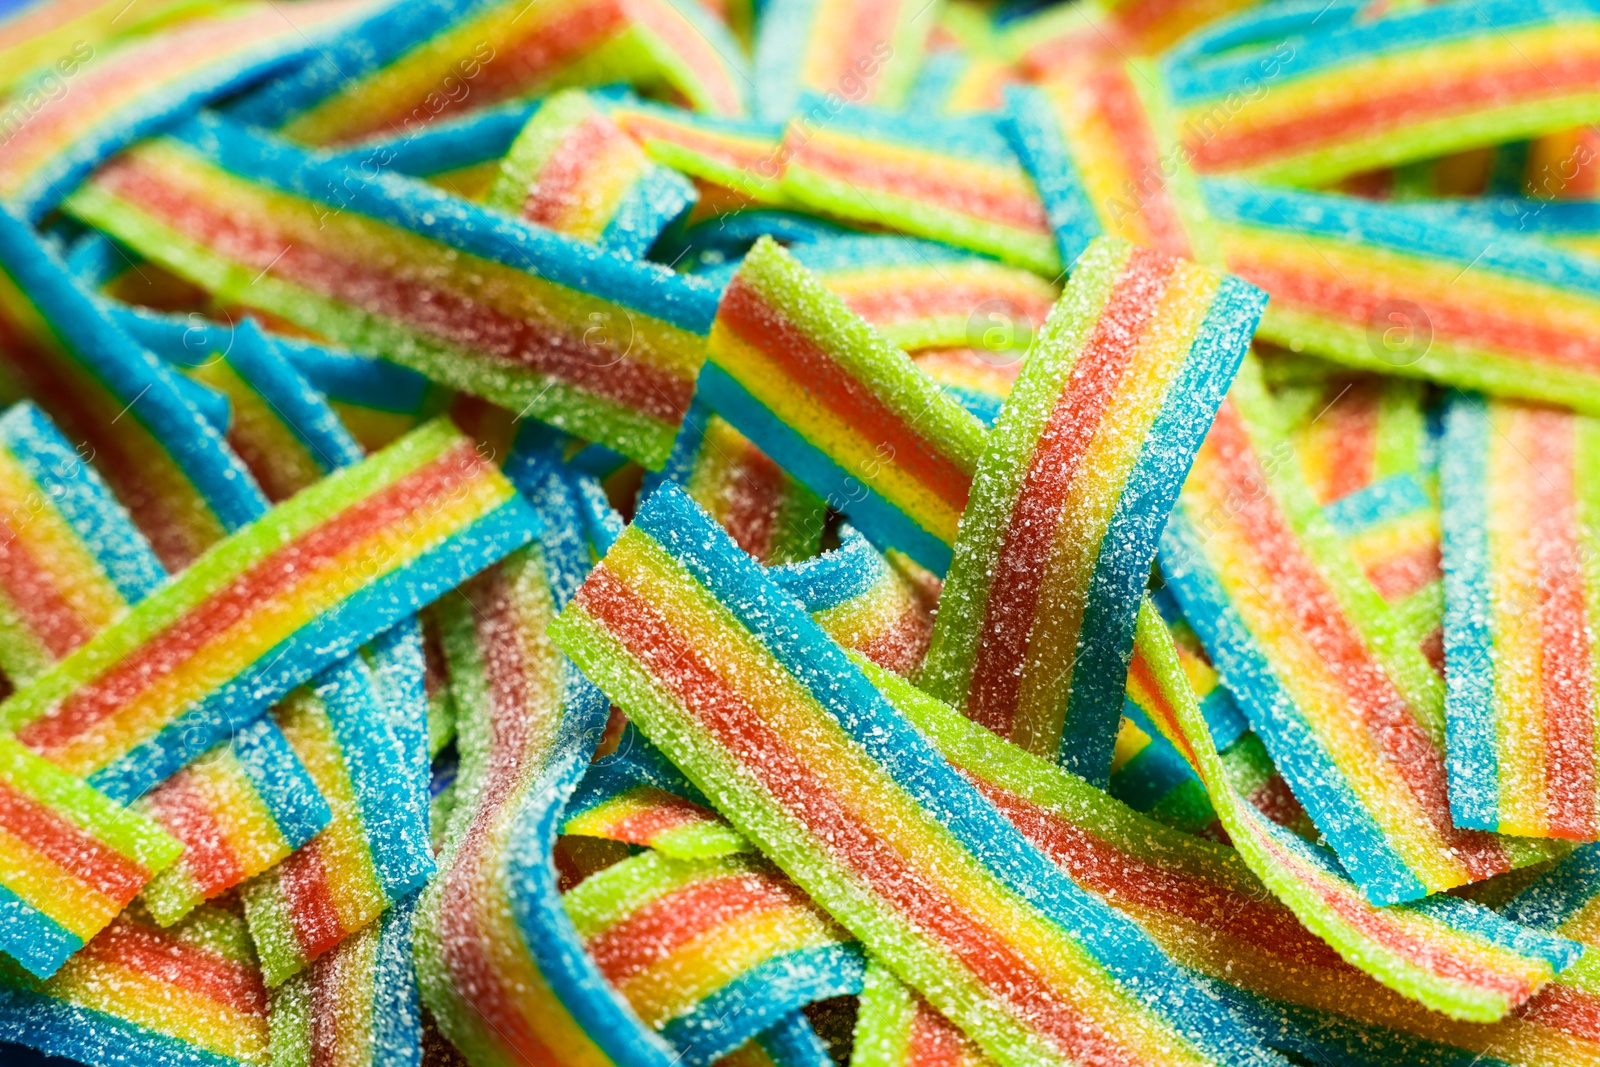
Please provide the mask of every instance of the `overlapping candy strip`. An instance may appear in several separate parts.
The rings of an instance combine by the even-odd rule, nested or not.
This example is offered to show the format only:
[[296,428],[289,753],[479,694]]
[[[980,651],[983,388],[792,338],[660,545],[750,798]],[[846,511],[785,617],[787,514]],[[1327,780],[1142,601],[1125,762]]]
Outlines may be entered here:
[[690,208],[697,197],[692,185],[676,172],[652,162],[641,147],[604,110],[580,90],[567,90],[551,96],[530,119],[508,150],[485,204],[578,239],[594,242],[628,256],[643,256],[666,225]]
[[1592,840],[1596,835],[1593,739],[1592,580],[1587,560],[1593,543],[1594,495],[1591,470],[1598,443],[1593,419],[1564,410],[1456,394],[1449,398],[1441,447],[1446,575],[1445,642],[1452,814],[1460,825],[1530,836]]
[[1594,122],[1600,101],[1593,89],[1600,11],[1587,4],[1529,5],[1503,0],[1494,3],[1425,5],[1373,18],[1354,2],[1323,9],[1271,6],[1200,32],[1179,45],[1165,61],[1187,143],[1198,171],[1247,174],[1258,180],[1306,186],[1324,185],[1353,173]]
[[1098,907],[1021,838],[904,723],[820,630],[679,492],[665,485],[650,498],[553,628],[566,651],[624,701],[632,718],[771,859],[1001,1062],[1035,1062],[1039,1057],[1158,1056],[1170,1063],[1253,1060],[1248,1038],[1220,1003],[1189,982],[1135,929],[1106,912],[1082,928],[1068,918]]
[[637,758],[632,751],[635,745],[648,745],[643,739],[625,733],[616,754],[597,760],[568,805],[562,826],[562,834],[596,837],[652,848],[663,856],[675,860],[711,859],[749,850],[751,846],[718,815],[695,789],[667,766],[663,768]]
[[1410,900],[1546,858],[1546,846],[1459,828],[1451,819],[1445,772],[1442,685],[1415,645],[1399,639],[1385,606],[1324,518],[1295,467],[1293,447],[1275,425],[1277,415],[1262,385],[1258,365],[1247,359],[1201,450],[1162,541],[1162,570],[1186,617],[1203,639],[1225,683],[1352,877],[1375,903]]
[[213,548],[202,560],[0,706],[0,719],[21,741],[65,768],[89,776],[121,796],[135,796],[258,715],[272,702],[531,535],[532,516],[503,477],[479,456],[468,439],[443,421],[429,424],[365,461],[325,479]]
[[695,5],[669,0],[563,0],[531,11],[511,0],[435,0],[421,5],[383,6],[325,47],[318,59],[257,89],[231,109],[242,122],[276,128],[295,141],[323,145],[413,131],[454,110],[479,107],[568,85],[626,81],[680,92],[700,109],[719,114],[742,114],[748,76],[736,58],[742,54],[724,30]]
[[1002,412],[977,472],[962,523],[922,685],[972,718],[1030,751],[1054,753],[1090,780],[1106,781],[1122,698],[1119,669],[1125,660],[1160,525],[1172,504],[1193,451],[1247,345],[1263,301],[1257,290],[1152,250],[1102,238],[1087,249]]
[[753,53],[755,77],[751,111],[759,118],[781,122],[792,114],[805,94],[836,91],[842,86],[858,86],[851,98],[891,111],[900,109],[916,76],[929,37],[939,21],[941,3],[926,4],[900,0],[775,0],[763,5]]

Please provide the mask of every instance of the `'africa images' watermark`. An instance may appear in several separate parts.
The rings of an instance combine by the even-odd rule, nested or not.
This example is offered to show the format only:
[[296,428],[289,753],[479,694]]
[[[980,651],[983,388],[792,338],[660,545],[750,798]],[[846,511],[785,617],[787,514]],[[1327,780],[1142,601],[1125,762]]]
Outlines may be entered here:
[[77,75],[95,56],[95,48],[87,42],[81,40],[74,43],[68,51],[34,77],[27,86],[0,106],[0,145],[7,144],[32,122],[37,116],[52,104],[64,98],[69,92],[68,80]]

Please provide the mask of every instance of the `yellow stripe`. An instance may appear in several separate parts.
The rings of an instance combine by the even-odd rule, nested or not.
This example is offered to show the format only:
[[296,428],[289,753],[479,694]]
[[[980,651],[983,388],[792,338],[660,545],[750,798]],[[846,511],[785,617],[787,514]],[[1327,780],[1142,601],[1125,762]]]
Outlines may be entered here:
[[120,909],[119,904],[55,862],[27,841],[0,826],[0,884],[85,943],[114,918]]

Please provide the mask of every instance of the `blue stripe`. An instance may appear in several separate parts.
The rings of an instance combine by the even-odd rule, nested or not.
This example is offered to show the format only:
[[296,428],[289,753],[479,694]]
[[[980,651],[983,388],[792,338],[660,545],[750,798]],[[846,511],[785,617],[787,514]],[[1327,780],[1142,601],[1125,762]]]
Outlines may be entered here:
[[[1288,780],[1320,830],[1325,833],[1357,883],[1373,903],[1390,904],[1425,896],[1428,890],[1406,866],[1302,718],[1289,691],[1280,682],[1251,632],[1230,603],[1204,554],[1203,543],[1180,506],[1171,517],[1162,540],[1160,557],[1163,575],[1241,709],[1260,736],[1281,773]],[[1318,783],[1318,788],[1306,789],[1306,783]]]
[[743,973],[695,1005],[693,1010],[664,1024],[660,1034],[681,1052],[684,1067],[708,1067],[721,1057],[732,1052],[810,1003],[838,996],[853,996],[861,992],[866,970],[866,958],[858,944],[845,944],[802,950],[775,957]]
[[34,483],[39,486],[130,605],[139,602],[166,579],[166,573],[152,549],[99,476],[32,402],[21,402],[0,418],[0,438]]
[[1544,874],[1505,905],[1501,912],[1506,919],[1539,930],[1553,931],[1600,894],[1600,844],[1582,844],[1557,866]]
[[423,183],[397,175],[365,175],[206,113],[175,126],[169,133],[205,159],[248,182],[342,210],[355,212],[470,254],[526,272],[566,288],[621,305],[694,334],[707,335],[716,311],[717,293],[708,286],[656,264],[621,259],[593,246],[474,205]]
[[802,1012],[795,1012],[785,1017],[757,1038],[757,1042],[773,1061],[776,1067],[834,1067],[826,1047],[819,1038]]
[[820,556],[772,569],[769,573],[772,580],[799,600],[807,613],[813,615],[838,606],[870,591],[884,573],[887,561],[859,532],[848,526],[841,528],[841,545],[836,549]]
[[1190,1040],[1238,1064],[1271,1062],[1246,1029],[1213,998],[1188,981],[1139,928],[1078,887],[986,801],[874,687],[837,644],[681,491],[665,485],[642,506],[633,523],[663,546],[763,645],[898,787],[953,836],[989,876],[1032,905],[1083,946],[1133,994],[1174,1020]]
[[1265,293],[1232,276],[1224,276],[1175,380],[1171,383],[1126,480],[1100,544],[1086,599],[1058,757],[1063,767],[1104,788],[1108,780],[1139,608],[1164,527],[1197,452],[1242,361],[1266,303]]
[[251,1067],[246,1061],[213,1053],[169,1035],[161,1034],[121,1018],[32,991],[0,984],[0,1040],[21,1043],[53,1056],[62,1056],[76,1061],[127,1067]]
[[598,240],[600,246],[621,255],[637,258],[643,257],[666,228],[698,201],[698,194],[692,183],[677,171],[652,163],[628,189],[617,206],[615,213]]
[[280,730],[269,716],[262,716],[243,728],[234,736],[232,748],[246,775],[271,813],[278,831],[291,851],[300,847],[331,822],[331,811],[301,762]]
[[380,919],[378,946],[375,959],[374,994],[370,1017],[373,1029],[373,1046],[369,1062],[375,1067],[420,1067],[423,1058],[418,986],[413,954],[413,926],[419,895],[415,894],[395,903]]
[[0,949],[35,976],[42,979],[50,976],[74,953],[84,945],[83,941],[27,902],[0,882]]
[[863,533],[881,548],[898,548],[935,573],[943,576],[951,561],[951,547],[927,531],[779,419],[730,375],[708,360],[699,376],[699,395],[744,435],[757,443],[766,454],[835,509],[844,512]]
[[1434,503],[1414,473],[1407,471],[1387,477],[1324,506],[1322,512],[1341,535],[1348,537],[1396,519],[1433,510]]
[[273,340],[280,351],[306,378],[312,385],[329,399],[371,409],[425,417],[434,413],[425,405],[431,394],[441,390],[428,378],[419,372],[384,359],[324,348],[280,337]]
[[1496,739],[1494,638],[1491,628],[1491,570],[1486,491],[1490,432],[1488,410],[1482,397],[1456,392],[1447,401],[1439,467],[1442,501],[1442,549],[1445,593],[1444,642],[1446,665],[1446,749],[1452,819],[1464,827],[1493,829],[1499,825],[1499,772]]
[[1001,126],[1038,190],[1046,210],[1063,263],[1074,263],[1087,248],[1090,241],[1105,232],[1099,214],[1089,199],[1072,156],[1061,134],[1058,121],[1046,97],[1037,89],[1011,86],[1006,89],[1007,110]]
[[398,136],[377,138],[341,148],[336,157],[343,165],[374,174],[386,171],[422,178],[503,158],[527,123],[542,106],[542,101],[516,100],[474,111],[459,119],[436,121],[419,130],[412,130]]
[[91,782],[109,795],[124,802],[137,797],[265,711],[273,703],[392,626],[529,540],[539,524],[528,504],[515,497],[468,528],[438,544],[406,566],[366,586],[280,642],[259,659],[146,740],[89,777]]

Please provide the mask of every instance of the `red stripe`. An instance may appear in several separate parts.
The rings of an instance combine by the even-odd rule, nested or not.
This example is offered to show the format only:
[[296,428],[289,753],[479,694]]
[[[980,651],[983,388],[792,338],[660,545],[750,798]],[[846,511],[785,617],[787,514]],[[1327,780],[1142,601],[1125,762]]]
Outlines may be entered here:
[[[853,292],[842,298],[850,310],[873,325],[882,326],[938,316],[959,316],[965,319],[974,309],[991,301],[1004,301],[1011,312],[1031,323],[1037,330],[1048,314],[1051,303],[992,282],[957,280],[945,281],[936,277],[891,278],[887,284]],[[823,271],[820,275],[826,285],[828,275]]]
[[[1450,340],[1501,353],[1536,364],[1546,364],[1592,373],[1600,370],[1600,338],[1542,327],[1537,321],[1510,319],[1469,308],[1429,302],[1421,307],[1436,340]],[[1337,277],[1315,273],[1316,266],[1283,267],[1228,254],[1228,269],[1266,290],[1277,304],[1286,304],[1367,329],[1374,322],[1380,306],[1404,292],[1362,289]]]
[[439,917],[443,957],[461,995],[484,1019],[501,1051],[528,1067],[563,1067],[568,1057],[546,1046],[518,1009],[512,992],[506,989],[496,965],[485,955],[499,902],[488,889],[495,857],[516,793],[525,786],[532,771],[529,738],[533,728],[547,729],[553,709],[533,704],[523,673],[526,668],[519,641],[523,627],[513,582],[503,564],[470,581],[461,589],[474,609],[477,642],[490,692],[489,711],[491,744],[485,782],[455,865],[445,873]]
[[919,605],[912,603],[890,620],[888,625],[860,643],[854,650],[880,667],[910,678],[924,661],[929,648],[934,627],[934,616]]
[[744,341],[774,361],[796,389],[808,393],[867,440],[880,442],[880,449],[887,449],[886,457],[956,509],[964,509],[972,476],[943,454],[866,387],[837,364],[828,352],[763,298],[740,275],[735,275],[722,296],[717,318]]
[[775,876],[749,873],[714,878],[681,887],[647,903],[628,916],[585,942],[585,948],[604,977],[614,986],[664,960],[692,940],[722,927],[738,927],[772,911],[810,911],[808,899],[793,885]]
[[1377,380],[1366,378],[1349,382],[1345,387],[1346,391],[1334,399],[1318,418],[1329,420],[1325,432],[1319,435],[1319,441],[1329,452],[1326,464],[1327,481],[1321,505],[1338,500],[1371,484],[1375,476],[1381,385]]
[[[1519,51],[1509,70],[1472,72],[1418,86],[1408,80],[1396,80],[1397,91],[1377,98],[1328,108],[1268,126],[1234,132],[1230,137],[1225,127],[1212,137],[1189,142],[1194,167],[1201,172],[1264,165],[1278,159],[1416,123],[1433,122],[1492,108],[1559,97],[1570,92],[1591,92],[1600,79],[1600,60],[1590,56],[1553,57],[1535,68]],[[1329,96],[1338,99],[1337,88]]]
[[623,584],[602,564],[574,598],[664,684],[710,736],[760,782],[789,816],[802,821],[813,840],[893,908],[900,918],[960,961],[1024,1026],[1039,1033],[1078,1063],[1131,1067],[1141,1062],[1137,1051],[1125,1047],[1077,1008],[1007,942],[1003,934],[982,924],[882,837],[882,831],[845,806],[805,762],[699,655],[645,598]]
[[[687,827],[710,824],[719,822],[715,814],[697,804],[661,790],[646,786],[638,791],[645,793],[650,806],[645,810],[633,812],[607,823],[605,836],[615,840],[649,846],[661,835]],[[624,796],[632,796],[636,792],[631,790]]]
[[464,440],[434,460],[351,505],[251,567],[95,679],[81,686],[55,709],[17,732],[17,737],[34,750],[49,752],[66,746],[112,716],[150,686],[191,662],[206,644],[248,618],[274,597],[288,595],[303,585],[327,580],[319,572],[345,551],[409,524],[422,509],[435,505],[491,469]]
[[590,115],[581,120],[561,140],[531,183],[522,206],[522,218],[553,228],[574,202],[585,194],[585,182],[600,154],[612,144],[624,141],[631,145],[625,134],[603,115]]
[[778,519],[791,488],[790,479],[780,467],[748,442],[737,457],[728,457],[724,484],[718,487],[722,504],[720,521],[737,545],[759,561],[767,563]]
[[337,945],[348,933],[339,917],[321,853],[324,837],[319,835],[285,859],[279,869],[279,881],[298,950],[303,960],[312,961]]
[[247,204],[230,213],[228,203],[217,204],[208,192],[184,187],[184,175],[174,169],[165,171],[138,156],[124,156],[101,171],[96,180],[108,191],[143,212],[234,261],[476,353],[485,353],[537,373],[548,375],[652,417],[675,424],[680,421],[694,392],[694,381],[630,358],[607,347],[591,348],[578,327],[548,313],[541,321],[508,315],[453,290],[386,271],[380,259],[345,254],[276,232],[266,218],[252,218]]
[[919,998],[909,1029],[905,1067],[962,1067],[966,1042],[961,1032]]
[[1119,61],[1102,64],[1085,81],[1084,88],[1101,112],[1104,120],[1117,134],[1115,141],[1124,171],[1140,194],[1138,216],[1142,221],[1150,244],[1169,255],[1188,258],[1193,256],[1192,244],[1167,183],[1165,172],[1170,163],[1165,160],[1150,125],[1150,118],[1119,56]]
[[1547,986],[1531,999],[1516,1015],[1521,1020],[1560,1031],[1591,1042],[1600,1042],[1600,998],[1568,986],[1552,984]]
[[267,1012],[267,992],[255,968],[202,949],[191,942],[180,941],[154,928],[122,918],[110,926],[87,945],[82,953],[88,958],[130,969],[181,992],[178,998],[200,996],[244,1014],[265,1018]]
[[1392,603],[1420,590],[1442,577],[1442,559],[1440,542],[1434,541],[1408,553],[1379,561],[1369,566],[1365,573],[1374,587],[1385,600]]
[[803,167],[863,189],[879,190],[920,201],[956,214],[1043,235],[1050,234],[1049,220],[1037,195],[991,191],[963,184],[943,173],[938,156],[908,161],[890,161],[872,155],[858,156],[854,147],[829,145],[824,137],[813,137],[803,142],[785,141],[785,147],[790,165]]
[[[975,657],[965,712],[969,718],[1010,739],[1013,730],[1023,669],[1040,598],[1066,507],[1089,447],[1111,407],[1116,392],[1166,290],[1175,262],[1157,252],[1139,247],[1131,253],[1041,431],[1001,538]],[[1080,552],[1099,554],[1099,544],[1074,546]]]
[[[331,952],[312,964],[309,977],[311,1001],[310,1022],[310,1067],[335,1067],[350,1060],[348,1053],[342,1057],[345,1021],[360,1018],[374,1008],[364,975],[343,973],[354,970],[354,962],[341,952]],[[366,1035],[351,1033],[349,1037],[353,1043]],[[349,1003],[356,996],[367,1003],[355,1004]]]
[[1546,737],[1544,756],[1548,829],[1551,836],[1587,841],[1595,836],[1595,790],[1592,655],[1588,631],[1575,479],[1576,462],[1575,415],[1554,409],[1536,408],[1527,411],[1531,465],[1538,483],[1525,487],[1533,514],[1530,533],[1541,581],[1539,613],[1541,698]]
[[84,884],[103,894],[120,906],[129,902],[151,876],[143,866],[95,838],[71,821],[16,789],[8,782],[0,781],[0,827],[26,842]]
[[18,614],[25,628],[45,649],[53,659],[60,660],[92,636],[87,624],[57,589],[50,575],[17,536],[4,516],[0,516],[0,591]]
[[1265,817],[1281,826],[1291,829],[1306,823],[1309,817],[1285,780],[1275,770],[1265,782],[1250,793],[1245,799]]
[[1450,814],[1443,758],[1409,707],[1304,552],[1298,538],[1264,487],[1271,484],[1252,446],[1242,417],[1231,401],[1224,401],[1201,451],[1233,506],[1233,521],[1270,583],[1269,593],[1278,611],[1314,649],[1349,698],[1349,715],[1364,726],[1377,748],[1391,763],[1452,854],[1467,868],[1472,880],[1481,880],[1510,868],[1492,833],[1456,829]]
[[194,880],[203,897],[207,899],[241,882],[247,875],[239,858],[230,846],[221,825],[187,771],[180,771],[148,796],[148,801],[155,816],[169,832],[185,846],[180,863]]

